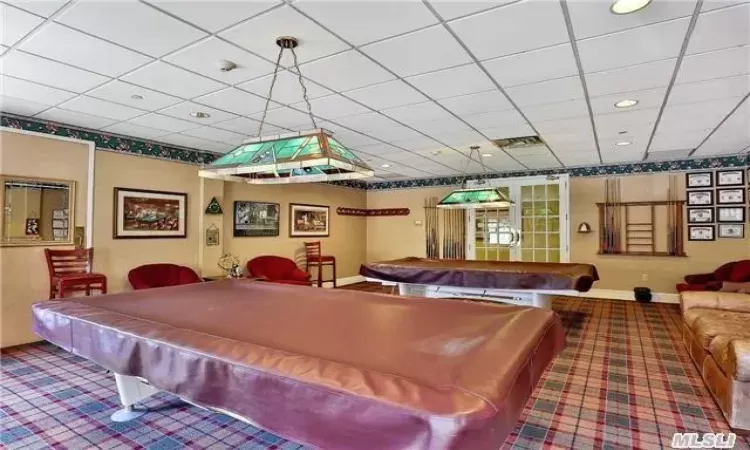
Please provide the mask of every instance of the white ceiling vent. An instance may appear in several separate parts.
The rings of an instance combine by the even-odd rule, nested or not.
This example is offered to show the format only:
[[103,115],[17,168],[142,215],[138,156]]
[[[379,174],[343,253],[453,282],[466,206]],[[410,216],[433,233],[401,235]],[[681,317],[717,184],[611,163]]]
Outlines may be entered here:
[[542,139],[538,136],[520,136],[522,137],[517,137],[498,139],[492,141],[497,147],[505,150],[512,149],[532,147],[540,146],[541,145],[545,145]]

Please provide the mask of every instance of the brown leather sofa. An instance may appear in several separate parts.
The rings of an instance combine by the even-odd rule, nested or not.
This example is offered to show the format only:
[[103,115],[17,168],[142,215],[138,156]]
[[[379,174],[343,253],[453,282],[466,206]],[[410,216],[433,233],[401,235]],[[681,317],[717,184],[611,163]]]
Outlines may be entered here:
[[731,427],[743,430],[750,430],[750,295],[742,293],[702,291],[681,292],[681,303],[683,319],[683,339],[690,355],[701,374],[706,385],[714,397]]

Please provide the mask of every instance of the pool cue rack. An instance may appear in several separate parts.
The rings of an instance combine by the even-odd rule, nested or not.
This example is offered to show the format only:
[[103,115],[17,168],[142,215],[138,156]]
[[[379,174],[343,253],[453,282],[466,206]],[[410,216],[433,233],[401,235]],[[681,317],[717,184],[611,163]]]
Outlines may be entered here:
[[426,257],[434,259],[453,259],[461,260],[466,258],[465,240],[466,232],[466,222],[465,209],[442,209],[437,207],[439,199],[435,197],[425,199],[425,233]]

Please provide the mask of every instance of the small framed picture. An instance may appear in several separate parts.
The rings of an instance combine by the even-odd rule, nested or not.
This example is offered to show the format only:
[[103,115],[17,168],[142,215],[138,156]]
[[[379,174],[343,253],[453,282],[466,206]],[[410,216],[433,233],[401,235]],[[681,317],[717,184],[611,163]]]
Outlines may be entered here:
[[718,222],[722,222],[745,223],[745,207],[718,207]]
[[737,188],[735,189],[717,189],[717,204],[745,204],[745,188]]
[[714,208],[688,208],[688,223],[714,223]]
[[696,188],[700,188],[713,187],[713,177],[711,172],[697,172],[693,173],[686,173],[686,187],[689,189]]
[[723,170],[717,171],[716,176],[716,181],[717,187],[728,186],[744,186],[745,182],[745,174],[744,169],[733,169],[731,170]]
[[687,204],[690,206],[710,206],[714,204],[713,195],[713,190],[698,190],[694,191],[687,191]]
[[66,210],[59,209],[57,210],[53,210],[53,219],[63,219],[67,218],[67,215]]
[[67,228],[68,224],[67,225],[67,220],[63,219],[53,219],[52,224],[53,229]]
[[744,239],[744,224],[720,224],[718,230],[718,237],[721,238]]
[[715,241],[715,225],[689,225],[688,228],[689,231],[688,236],[689,241]]

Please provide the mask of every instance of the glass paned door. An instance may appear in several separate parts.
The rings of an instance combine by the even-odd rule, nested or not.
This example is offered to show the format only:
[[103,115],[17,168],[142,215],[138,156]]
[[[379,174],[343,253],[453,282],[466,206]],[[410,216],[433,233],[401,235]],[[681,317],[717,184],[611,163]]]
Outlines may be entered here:
[[512,261],[511,252],[515,239],[515,231],[511,225],[509,211],[507,210],[476,210],[475,249],[475,259],[480,260],[503,261]]
[[540,185],[522,185],[520,210],[521,216],[521,260],[532,262],[561,262],[560,218],[560,203],[559,184]]

